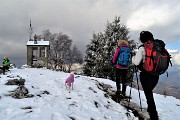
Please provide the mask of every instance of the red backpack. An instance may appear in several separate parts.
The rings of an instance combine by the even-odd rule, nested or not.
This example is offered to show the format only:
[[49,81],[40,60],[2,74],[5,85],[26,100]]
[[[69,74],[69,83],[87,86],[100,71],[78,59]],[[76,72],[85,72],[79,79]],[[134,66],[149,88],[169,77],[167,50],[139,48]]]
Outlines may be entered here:
[[172,64],[170,60],[171,56],[165,48],[165,43],[161,40],[156,39],[152,41],[150,40],[144,43],[143,46],[144,46],[146,55],[145,56],[145,61],[140,63],[139,68],[142,72],[143,71],[147,72],[152,75],[159,75],[163,74],[168,68],[170,63],[172,67]]

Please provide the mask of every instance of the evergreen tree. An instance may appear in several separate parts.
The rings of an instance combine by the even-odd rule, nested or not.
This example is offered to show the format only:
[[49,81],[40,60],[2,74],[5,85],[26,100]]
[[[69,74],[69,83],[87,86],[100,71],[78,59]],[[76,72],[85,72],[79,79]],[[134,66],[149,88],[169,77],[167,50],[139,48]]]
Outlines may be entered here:
[[94,32],[91,40],[91,41],[89,45],[87,45],[85,60],[84,60],[85,62],[83,70],[85,75],[91,76],[95,76],[95,69],[96,63],[97,51],[97,47],[99,47],[99,42],[97,38],[97,36]]
[[104,45],[105,47],[105,42],[104,35],[102,33],[98,33],[97,36],[97,38],[96,38],[98,42],[96,46],[95,54],[96,52],[95,56],[96,54],[95,59],[96,60],[94,60],[96,64],[96,66],[94,68],[95,73],[94,76],[99,77],[103,77],[103,78],[107,76],[104,76],[103,71],[104,65],[106,64],[104,64],[106,60],[102,58],[106,58],[104,56],[105,50]]
[[117,42],[120,40],[129,40],[129,36],[128,35],[129,31],[125,25],[119,22],[122,22],[120,21],[120,17],[115,17],[114,21],[111,23],[108,22],[106,26],[105,33],[104,32],[106,46],[105,49],[106,47],[105,51],[106,51],[104,56],[106,61],[104,62],[106,63],[103,69],[104,74],[106,77],[107,78],[111,78],[109,79],[115,80],[115,73],[114,75],[115,71],[114,66],[112,66],[111,62],[111,58],[112,58],[117,47]]
[[[124,24],[120,23],[120,17],[115,17],[114,21],[112,23],[108,22],[107,23],[106,28],[104,34],[101,33],[96,35],[94,34],[90,44],[87,47],[86,56],[86,60],[85,58],[86,63],[84,69],[84,73],[87,75],[98,76],[96,77],[110,78],[111,80],[115,80],[115,69],[111,62],[112,58],[117,47],[117,42],[120,40],[127,40],[129,43],[132,51],[136,46],[134,40],[129,40],[130,37],[128,36],[129,32],[129,30]],[[132,68],[130,68],[129,73],[130,73],[128,79],[132,79],[133,72],[131,72],[132,70]]]

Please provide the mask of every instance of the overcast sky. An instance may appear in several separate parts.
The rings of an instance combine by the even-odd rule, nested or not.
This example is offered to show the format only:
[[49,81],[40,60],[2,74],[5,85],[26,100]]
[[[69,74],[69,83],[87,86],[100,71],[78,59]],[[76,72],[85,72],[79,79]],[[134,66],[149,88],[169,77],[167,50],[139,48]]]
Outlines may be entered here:
[[178,61],[176,63],[180,64],[179,60],[180,58],[180,24],[179,20],[180,16],[180,4],[179,0],[113,0],[0,0],[0,58],[1,60],[5,54],[16,64],[21,64],[21,65],[26,63],[26,43],[29,39],[28,31],[30,22],[32,20],[33,34],[41,34],[43,30],[48,29],[53,33],[57,33],[62,32],[70,36],[74,43],[80,50],[85,51],[85,46],[89,43],[93,33],[104,32],[107,21],[112,22],[116,16],[121,16],[121,23],[125,24],[130,30],[131,39],[138,40],[139,34],[142,30],[148,30],[153,33],[155,38],[163,39],[166,43],[168,48],[177,55],[173,59]]

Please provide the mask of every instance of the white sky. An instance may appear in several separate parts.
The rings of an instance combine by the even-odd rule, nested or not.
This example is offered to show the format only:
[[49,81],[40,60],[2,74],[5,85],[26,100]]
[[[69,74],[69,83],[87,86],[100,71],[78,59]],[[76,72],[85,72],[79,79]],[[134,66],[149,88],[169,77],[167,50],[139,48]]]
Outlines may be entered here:
[[[28,68],[22,69],[18,69],[14,68],[9,72],[5,75],[1,75],[0,82],[0,97],[1,95],[0,104],[0,118],[3,120],[72,120],[68,117],[72,117],[78,120],[88,120],[92,119],[99,120],[139,120],[130,112],[130,118],[126,117],[127,110],[122,106],[111,99],[104,96],[104,92],[99,89],[96,84],[95,79],[101,83],[107,84],[111,85],[114,90],[116,89],[115,82],[105,79],[91,77],[81,76],[75,79],[74,85],[74,89],[70,92],[65,88],[64,84],[65,80],[69,75],[69,73],[58,72],[45,69]],[[180,118],[179,114],[180,108],[180,100],[177,99],[171,96],[164,97],[163,95],[154,94],[157,110],[159,113],[159,117],[163,120],[179,120]],[[15,85],[3,85],[10,79],[19,79],[19,76],[26,80],[25,83],[25,87],[28,89],[29,93],[35,96],[31,98],[17,99],[4,95],[18,87]],[[132,88],[132,97],[131,101],[139,105],[138,91]],[[145,97],[143,91],[140,91],[142,104],[143,109],[147,107]],[[42,95],[43,91],[47,91],[51,94],[43,94]],[[20,108],[29,107],[33,108],[24,110]],[[98,107],[94,106],[96,101],[98,103]],[[129,95],[129,86],[126,94]],[[38,94],[41,96],[39,98]]]
[[12,0],[0,0],[0,46],[0,57],[3,57],[5,55],[9,56],[16,64],[21,64],[21,65],[26,63],[26,43],[29,38],[28,32],[30,19],[32,21],[32,25],[34,33],[32,34],[41,34],[44,29],[50,29],[51,32],[56,33],[62,32],[70,36],[70,37],[80,50],[85,51],[85,46],[89,43],[93,33],[103,32],[105,28],[107,21],[112,22],[115,16],[120,16],[122,22],[130,29],[130,33],[131,39],[138,40],[139,34],[142,30],[148,30],[152,32],[156,38],[162,39],[169,45],[169,49],[180,49],[179,44],[180,34],[180,25],[179,21],[180,15],[180,5],[179,0],[171,0],[173,1],[165,0],[148,0],[150,1],[139,0],[133,1],[135,0]]

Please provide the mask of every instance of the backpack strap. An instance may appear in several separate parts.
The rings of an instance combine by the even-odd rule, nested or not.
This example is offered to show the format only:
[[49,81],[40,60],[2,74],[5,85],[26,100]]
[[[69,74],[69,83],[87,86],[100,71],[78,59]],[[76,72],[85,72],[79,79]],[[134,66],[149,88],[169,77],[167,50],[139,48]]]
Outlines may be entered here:
[[[170,54],[168,53],[167,49],[164,49],[167,53],[170,59],[171,58],[172,58]],[[172,67],[172,64],[171,59],[169,62]]]
[[144,47],[144,44],[141,44],[138,48],[139,50],[140,47]]
[[172,67],[172,63],[170,59],[170,64]]

